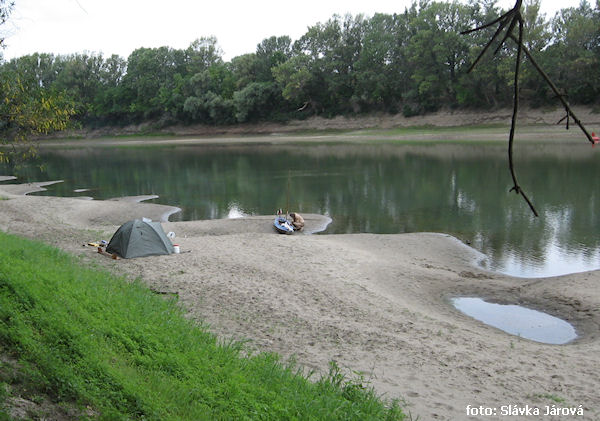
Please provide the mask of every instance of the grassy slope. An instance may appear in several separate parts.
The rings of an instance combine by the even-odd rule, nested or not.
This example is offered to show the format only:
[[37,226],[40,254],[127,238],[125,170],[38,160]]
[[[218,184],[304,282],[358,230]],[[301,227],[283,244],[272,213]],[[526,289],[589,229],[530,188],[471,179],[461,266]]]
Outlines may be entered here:
[[[86,417],[105,419],[201,420],[206,419],[345,419],[404,419],[396,402],[386,405],[358,380],[346,381],[334,364],[329,376],[313,382],[298,374],[293,367],[283,365],[273,353],[242,358],[240,344],[221,344],[204,328],[185,319],[176,304],[153,294],[139,283],[113,277],[105,272],[86,268],[71,256],[51,247],[0,232],[0,353],[18,360],[22,374],[19,383],[27,382],[28,395],[42,395],[55,402],[78,406]],[[8,419],[7,411],[8,395],[15,394],[15,376],[0,376],[0,419]],[[7,365],[0,362],[0,375]]]

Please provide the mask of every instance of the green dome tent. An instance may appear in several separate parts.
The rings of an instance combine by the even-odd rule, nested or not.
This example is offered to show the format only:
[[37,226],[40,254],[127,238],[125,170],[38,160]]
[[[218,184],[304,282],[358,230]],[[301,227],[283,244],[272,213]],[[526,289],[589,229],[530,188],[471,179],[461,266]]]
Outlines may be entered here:
[[124,258],[144,257],[145,256],[170,254],[174,252],[173,246],[170,240],[164,232],[160,223],[144,220],[136,219],[124,223],[115,233],[111,239],[105,251],[112,254],[115,253]]

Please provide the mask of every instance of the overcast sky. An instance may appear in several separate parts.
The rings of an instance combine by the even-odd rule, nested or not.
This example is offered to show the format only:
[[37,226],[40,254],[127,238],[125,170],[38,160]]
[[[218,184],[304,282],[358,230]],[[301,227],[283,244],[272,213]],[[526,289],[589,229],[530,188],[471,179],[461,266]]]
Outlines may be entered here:
[[[180,49],[188,47],[191,42],[203,36],[216,36],[226,61],[238,55],[254,52],[258,43],[271,36],[289,35],[294,41],[304,34],[309,26],[326,21],[335,14],[343,15],[347,14],[371,16],[375,13],[401,13],[413,0],[257,0],[253,1],[219,0],[15,0],[15,9],[9,20],[0,30],[7,46],[3,53],[7,59],[37,52],[68,54],[87,51],[101,53],[105,56],[117,54],[125,58],[136,48],[167,46]],[[557,9],[578,6],[580,0],[542,0],[542,10],[551,18]],[[499,5],[508,8],[515,0],[500,0]]]

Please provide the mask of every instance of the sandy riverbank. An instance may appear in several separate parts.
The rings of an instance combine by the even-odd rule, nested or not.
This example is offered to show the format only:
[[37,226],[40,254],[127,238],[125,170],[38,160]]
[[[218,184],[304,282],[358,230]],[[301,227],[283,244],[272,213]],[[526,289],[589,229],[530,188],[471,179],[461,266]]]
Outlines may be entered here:
[[[154,123],[150,122],[122,127],[108,127],[97,129],[79,129],[57,134],[62,138],[71,136],[82,139],[93,139],[127,135],[138,135],[146,133],[169,136],[181,136],[197,138],[226,138],[247,135],[260,137],[285,134],[289,136],[300,133],[315,132],[317,138],[323,138],[317,134],[327,131],[329,136],[336,131],[359,131],[367,129],[388,129],[426,127],[448,128],[455,127],[490,125],[502,125],[509,128],[512,116],[512,109],[478,110],[443,110],[418,116],[406,117],[401,114],[390,114],[378,113],[370,115],[339,116],[332,118],[326,118],[315,116],[300,120],[294,120],[284,123],[265,122],[227,126],[201,125],[180,125],[157,128]],[[564,138],[580,130],[571,122],[571,130],[566,132],[555,125],[565,117],[565,110],[559,107],[549,108],[537,108],[521,107],[518,117],[518,126],[544,125],[552,129],[547,134],[551,137]],[[574,106],[573,110],[581,121],[592,131],[600,123],[600,113],[590,107]],[[507,130],[503,130],[501,139],[506,140]],[[457,139],[464,140],[465,135],[463,131]],[[446,136],[437,139],[434,134],[434,140],[446,140]],[[302,141],[306,141],[305,135]]]
[[[191,318],[208,323],[213,331],[224,338],[248,339],[254,349],[277,352],[286,358],[294,356],[299,364],[319,372],[327,370],[328,361],[334,360],[344,368],[363,372],[379,393],[406,400],[408,411],[422,420],[506,419],[571,419],[565,416],[528,416],[466,417],[466,406],[496,408],[499,415],[503,405],[538,407],[543,415],[547,406],[582,408],[584,415],[573,419],[600,420],[600,363],[598,357],[600,349],[600,272],[591,272],[546,279],[524,280],[487,272],[477,267],[478,253],[449,236],[430,233],[391,235],[276,235],[271,228],[272,216],[227,220],[162,223],[166,231],[174,231],[184,254],[115,261],[98,254],[94,248],[81,246],[90,240],[109,239],[120,224],[138,216],[159,220],[173,210],[167,206],[127,201],[100,201],[23,195],[37,186],[4,184],[0,187],[0,217],[0,229],[50,243],[115,272],[141,277],[148,286],[159,291],[175,293]],[[454,296],[473,296],[524,304],[572,322],[581,338],[567,345],[547,345],[512,336],[478,322],[456,311],[448,301]],[[308,218],[309,228],[328,222],[315,214]]]

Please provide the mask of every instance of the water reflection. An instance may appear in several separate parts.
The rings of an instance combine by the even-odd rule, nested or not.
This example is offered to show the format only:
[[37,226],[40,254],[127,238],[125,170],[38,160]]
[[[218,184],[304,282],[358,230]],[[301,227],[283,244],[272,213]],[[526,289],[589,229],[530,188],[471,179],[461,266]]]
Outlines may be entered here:
[[[333,220],[326,233],[394,233],[428,231],[450,233],[471,244],[490,258],[490,268],[519,276],[544,276],[600,268],[600,230],[597,226],[598,187],[589,181],[596,178],[596,155],[573,147],[550,146],[520,147],[516,163],[521,183],[535,204],[541,216],[535,219],[521,198],[508,192],[511,187],[504,146],[444,145],[409,146],[385,145],[340,145],[262,146],[198,146],[151,148],[112,148],[49,150],[41,153],[46,171],[41,173],[35,165],[20,170],[21,181],[64,179],[64,183],[50,187],[45,194],[69,196],[78,195],[74,190],[91,189],[81,194],[103,199],[119,196],[158,195],[157,202],[180,207],[182,212],[172,216],[171,220],[210,219],[258,214],[273,214],[277,208],[286,208],[288,179],[290,186],[290,211],[329,215]],[[3,169],[0,174],[11,174],[11,169]]]
[[[553,276],[568,273],[582,272],[591,269],[600,268],[600,249],[597,244],[586,244],[570,238],[572,226],[576,219],[572,216],[573,208],[565,208],[561,209],[547,209],[540,217],[544,219],[543,240],[547,246],[537,254],[528,256],[524,255],[522,250],[517,249],[509,245],[505,245],[504,255],[501,270],[509,275],[534,277]],[[590,225],[590,231],[594,231],[594,227]]]
[[235,219],[244,217],[249,215],[242,211],[237,203],[234,202],[229,204],[229,210],[227,216],[227,218],[231,219]]
[[577,338],[576,332],[572,325],[565,321],[548,314],[516,305],[506,305],[489,303],[479,298],[465,297],[451,299],[454,306],[462,312],[484,323],[502,330],[508,333],[539,342],[551,344],[565,344]]

